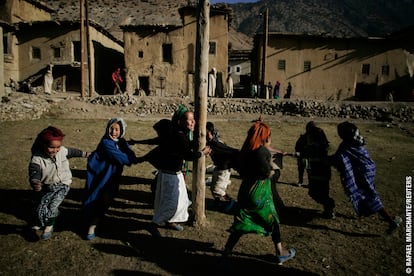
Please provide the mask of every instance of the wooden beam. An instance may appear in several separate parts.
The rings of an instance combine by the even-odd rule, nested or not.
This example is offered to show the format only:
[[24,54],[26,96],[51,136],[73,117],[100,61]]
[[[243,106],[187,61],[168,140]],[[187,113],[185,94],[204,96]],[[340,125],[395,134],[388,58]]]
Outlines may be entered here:
[[[196,121],[195,138],[199,146],[199,150],[203,149],[206,144],[207,101],[208,79],[208,75],[209,41],[210,25],[209,24],[210,4],[208,0],[200,0],[198,4],[197,13],[196,59],[195,62],[195,93],[194,97],[195,107],[195,117]],[[205,157],[203,156],[193,163],[193,172],[192,197],[194,216],[193,221],[195,225],[203,226],[206,222],[205,209]]]

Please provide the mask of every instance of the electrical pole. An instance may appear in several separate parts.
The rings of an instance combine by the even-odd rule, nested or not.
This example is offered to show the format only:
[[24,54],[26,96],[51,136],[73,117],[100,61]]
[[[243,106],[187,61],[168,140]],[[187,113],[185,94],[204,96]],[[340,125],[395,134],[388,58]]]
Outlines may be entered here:
[[261,96],[264,95],[266,95],[265,91],[265,87],[266,81],[265,83],[266,71],[266,64],[267,54],[268,34],[268,8],[266,8],[265,11],[264,15],[264,19],[263,40],[262,60],[261,85]]

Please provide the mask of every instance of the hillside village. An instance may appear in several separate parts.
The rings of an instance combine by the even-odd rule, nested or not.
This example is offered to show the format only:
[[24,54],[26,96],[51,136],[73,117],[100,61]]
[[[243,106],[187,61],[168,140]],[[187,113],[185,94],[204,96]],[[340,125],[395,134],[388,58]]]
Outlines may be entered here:
[[[122,76],[125,81],[122,88],[127,94],[136,95],[177,97],[192,97],[194,89],[195,57],[197,10],[196,1],[183,0],[175,1],[147,0],[135,1],[121,0],[116,2],[108,0],[87,1],[88,29],[90,50],[82,56],[80,29],[80,5],[78,0],[62,1],[7,0],[1,2],[0,23],[3,39],[3,58],[0,62],[0,71],[4,72],[0,79],[0,96],[16,89],[26,92],[43,93],[43,77],[49,70],[53,72],[53,91],[60,93],[68,91],[81,92],[81,85],[86,88],[85,96],[113,94],[112,72],[117,68],[122,68]],[[316,100],[413,101],[414,29],[408,28],[380,37],[337,37],[331,35],[277,32],[267,29],[248,36],[234,29],[235,12],[230,5],[218,4],[210,6],[210,29],[209,70],[216,78],[214,97],[224,97],[226,92],[226,79],[230,73],[234,82],[234,97],[243,98],[251,97],[252,87],[258,86],[257,96],[261,98],[276,98],[274,87],[277,81],[281,84],[278,97],[283,98],[289,82],[293,89],[291,99],[309,99]],[[80,76],[82,57],[86,69],[91,70]]]

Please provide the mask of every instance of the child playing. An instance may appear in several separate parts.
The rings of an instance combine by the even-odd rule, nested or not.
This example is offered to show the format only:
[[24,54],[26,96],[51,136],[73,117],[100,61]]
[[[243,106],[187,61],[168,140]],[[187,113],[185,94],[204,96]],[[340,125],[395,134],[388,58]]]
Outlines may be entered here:
[[203,155],[208,155],[211,149],[207,146],[201,151],[197,151],[195,142],[190,140],[189,133],[194,131],[195,121],[193,111],[186,111],[179,115],[176,120],[172,120],[172,132],[170,138],[164,143],[161,142],[159,146],[148,154],[138,159],[141,161],[148,161],[155,165],[158,171],[154,207],[154,215],[149,230],[152,235],[157,236],[161,236],[157,228],[161,226],[178,231],[182,231],[185,229],[178,223],[187,221],[189,216],[188,209],[191,203],[188,195],[183,172],[182,171],[183,160],[189,160],[193,161],[199,158]]
[[63,147],[62,143],[64,136],[63,132],[55,127],[51,126],[42,130],[38,135],[31,149],[32,156],[29,166],[29,181],[31,186],[35,192],[41,193],[41,198],[36,211],[38,223],[31,228],[35,231],[43,227],[43,232],[41,236],[42,241],[48,239],[52,236],[54,224],[59,212],[58,208],[65,198],[69,191],[72,180],[72,175],[69,166],[68,159],[74,157],[87,157],[88,153],[77,149]]
[[235,149],[228,146],[219,139],[218,131],[217,130],[212,122],[207,122],[206,128],[207,132],[206,136],[207,140],[207,145],[209,145],[212,151],[210,155],[211,159],[213,160],[214,166],[211,185],[210,186],[211,191],[217,207],[225,212],[229,212],[233,208],[235,201],[226,193],[227,186],[231,184],[231,169],[234,165],[238,156],[239,151]]
[[296,252],[293,248],[287,249],[282,245],[279,224],[279,217],[273,201],[271,183],[270,177],[272,176],[271,154],[268,149],[271,143],[270,130],[268,125],[259,120],[250,128],[241,150],[238,169],[242,180],[238,194],[239,211],[234,217],[234,221],[230,229],[230,235],[226,243],[223,255],[225,257],[230,255],[238,241],[244,234],[253,233],[263,236],[271,235],[275,247],[277,262],[280,265],[294,257]]
[[95,230],[99,221],[106,213],[119,189],[119,181],[122,174],[124,165],[129,165],[137,163],[137,159],[124,137],[127,125],[122,118],[113,118],[108,121],[105,133],[96,149],[88,159],[86,182],[86,196],[83,202],[83,209],[88,226],[88,231],[86,237],[87,241],[95,238]]
[[388,232],[391,232],[397,228],[402,221],[400,217],[391,217],[384,207],[376,190],[374,183],[376,172],[375,164],[365,147],[365,140],[360,134],[358,128],[353,124],[349,122],[343,122],[338,125],[337,130],[342,142],[339,146],[337,151],[332,157],[333,163],[338,170],[340,174],[343,187],[352,204],[355,211],[359,216],[368,216],[374,213],[379,213],[386,221],[389,225]]
[[[330,189],[329,183],[331,176],[331,167],[328,160],[328,156],[329,142],[323,130],[315,125],[315,124],[312,120],[306,124],[306,133],[300,136],[295,147],[296,152],[295,155],[299,158],[298,165],[304,164],[307,172],[309,184],[309,189],[308,193],[310,197],[318,203],[322,205],[324,210],[322,216],[329,219],[335,218],[334,210],[335,202],[329,195]],[[304,181],[299,180],[300,184]]]

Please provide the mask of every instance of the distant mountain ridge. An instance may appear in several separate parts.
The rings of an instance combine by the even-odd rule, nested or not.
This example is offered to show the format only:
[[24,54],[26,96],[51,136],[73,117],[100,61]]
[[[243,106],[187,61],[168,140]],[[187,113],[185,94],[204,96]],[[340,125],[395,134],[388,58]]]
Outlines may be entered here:
[[[215,6],[226,5],[233,9],[233,19],[231,24],[234,29],[251,37],[258,33],[263,31],[263,13],[267,7],[269,11],[269,31],[274,32],[322,35],[341,37],[354,37],[383,36],[410,26],[414,26],[414,0],[305,0],[262,0],[254,3],[222,4],[214,4]],[[197,1],[193,0],[88,0],[90,12],[90,19],[100,24],[118,38],[122,40],[122,31],[118,26],[128,22],[132,24],[136,23],[143,24],[167,24],[180,22],[179,8],[188,5],[196,5]],[[42,1],[56,10],[54,20],[79,20],[79,0],[43,0]]]
[[383,36],[400,30],[406,27],[414,25],[414,1],[410,0],[397,0],[393,1],[385,0],[345,0],[341,1],[335,0],[262,0],[254,3],[228,4],[234,11],[232,26],[238,31],[242,32],[250,36],[263,31],[263,13],[268,7],[268,24],[270,32],[295,33],[315,35],[323,35],[339,37],[354,37]]

